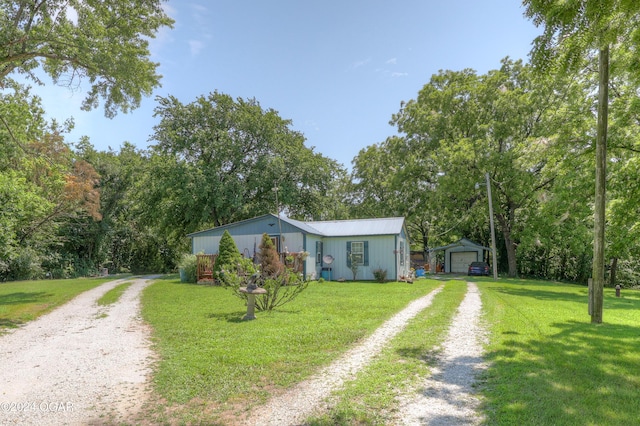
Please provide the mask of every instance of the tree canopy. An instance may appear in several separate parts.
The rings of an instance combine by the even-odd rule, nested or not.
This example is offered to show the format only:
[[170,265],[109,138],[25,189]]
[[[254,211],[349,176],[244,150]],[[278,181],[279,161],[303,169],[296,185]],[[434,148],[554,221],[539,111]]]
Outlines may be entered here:
[[[439,71],[390,118],[399,133],[361,149],[350,172],[306,144],[305,136],[275,110],[262,107],[256,99],[237,98],[215,91],[186,103],[174,96],[158,97],[155,113],[160,122],[150,131],[151,147],[138,150],[139,141],[126,142],[118,151],[97,152],[88,137],[72,143],[64,139],[74,122],[48,122],[39,98],[11,77],[21,75],[38,83],[39,68],[59,84],[75,89],[81,80],[92,84],[83,108],[94,108],[103,100],[107,116],[133,108],[160,83],[156,65],[149,60],[148,40],[171,23],[158,1],[72,1],[0,2],[0,175],[0,280],[50,276],[59,277],[87,275],[107,266],[111,271],[168,272],[188,249],[188,233],[272,212],[298,219],[324,220],[405,215],[413,249],[423,251],[467,237],[487,247],[490,243],[487,189],[477,187],[489,173],[498,235],[498,266],[501,273],[585,282],[597,266],[610,283],[636,284],[640,232],[639,163],[640,143],[640,102],[638,98],[638,12],[640,6],[629,0],[525,0],[526,14],[545,29],[532,50],[533,65],[506,58],[494,69],[481,74],[471,69]],[[608,192],[593,189],[595,164],[606,166]],[[609,80],[595,78],[603,48],[610,50]],[[611,261],[608,268],[591,252],[595,242]],[[607,125],[598,129],[595,119],[606,104]],[[607,237],[593,232],[601,219],[606,219]],[[602,140],[609,152],[596,158]],[[610,96],[597,99],[603,88],[610,90]]]
[[290,129],[291,121],[280,118],[276,110],[262,108],[256,100],[234,99],[228,95],[215,92],[186,105],[174,97],[159,98],[156,114],[160,119],[153,136],[154,141],[147,179],[141,188],[146,204],[160,206],[154,220],[180,230],[181,234],[209,226],[217,226],[252,217],[271,211],[282,210],[293,217],[314,217],[322,212],[324,205],[324,195],[332,186],[333,175],[340,175],[340,168],[336,162],[320,155],[304,145],[304,135]]
[[[573,119],[562,106],[572,86],[559,86],[535,77],[530,68],[519,61],[507,59],[503,60],[501,69],[489,71],[486,75],[477,75],[473,70],[441,71],[419,93],[417,99],[408,101],[392,119],[406,137],[390,139],[383,145],[389,149],[384,155],[399,171],[386,175],[375,172],[366,175],[359,165],[375,151],[362,152],[355,163],[357,176],[362,180],[379,182],[388,194],[394,194],[393,205],[407,206],[406,199],[419,200],[411,210],[415,212],[416,226],[424,229],[425,222],[439,222],[441,231],[462,229],[443,216],[467,217],[467,223],[480,213],[486,218],[486,201],[474,187],[476,183],[483,182],[485,173],[489,173],[493,191],[494,209],[506,252],[509,276],[517,275],[516,249],[524,218],[529,216],[536,201],[536,194],[553,184],[554,174],[551,169],[557,158],[553,153],[562,139],[557,125],[560,120],[565,121]],[[475,208],[476,214],[460,214],[470,208]],[[425,218],[424,212],[432,212]],[[392,176],[398,179],[394,184]],[[414,188],[409,193],[406,188]]]
[[594,237],[593,252],[593,290],[590,294],[590,315],[593,323],[602,323],[604,277],[605,273],[605,242],[607,159],[607,144],[610,77],[610,49],[620,52],[620,59],[616,60],[619,72],[629,71],[626,76],[637,83],[640,75],[637,71],[638,66],[637,52],[640,45],[640,31],[637,24],[640,19],[640,4],[627,0],[583,0],[570,2],[554,0],[525,0],[526,15],[533,19],[534,24],[544,26],[544,33],[536,39],[532,53],[533,62],[545,71],[551,67],[559,68],[562,74],[583,72],[594,51],[598,52],[598,82],[597,122],[595,144],[596,161],[595,166]]
[[52,78],[55,84],[76,88],[85,78],[91,85],[83,104],[83,109],[94,109],[103,99],[105,115],[112,117],[120,110],[126,112],[139,106],[142,96],[151,94],[154,88],[159,86],[160,77],[156,71],[158,64],[150,61],[149,42],[162,27],[170,27],[174,22],[164,12],[160,0],[111,0],[105,1],[61,0],[23,0],[17,1],[1,0],[0,5],[0,83],[4,84],[12,73],[22,74],[40,85],[40,80],[34,70],[41,68]]

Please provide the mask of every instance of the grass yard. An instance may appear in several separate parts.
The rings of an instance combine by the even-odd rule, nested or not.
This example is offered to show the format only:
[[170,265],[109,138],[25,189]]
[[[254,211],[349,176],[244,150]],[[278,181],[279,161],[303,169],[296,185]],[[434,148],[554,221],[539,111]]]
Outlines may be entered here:
[[[292,386],[333,360],[413,300],[444,283],[422,279],[411,285],[400,283],[315,283],[295,301],[271,313],[257,312],[258,320],[247,322],[241,320],[246,310],[241,301],[222,288],[182,284],[176,279],[165,279],[147,288],[143,296],[144,316],[154,326],[156,347],[160,354],[155,383],[160,399],[145,412],[159,422],[185,424],[228,424],[249,405],[263,403],[272,392]],[[484,321],[490,326],[491,338],[485,354],[492,367],[480,377],[478,388],[487,425],[625,425],[637,423],[640,411],[640,292],[626,290],[618,300],[613,290],[605,289],[605,325],[592,325],[586,311],[587,288],[582,286],[525,280],[478,278],[484,309]],[[396,392],[410,387],[429,374],[429,368],[459,304],[463,298],[465,287],[459,280],[444,282],[445,289],[434,298],[433,304],[411,321],[408,325],[373,362],[333,395],[336,404],[325,416],[308,419],[310,425],[385,425],[396,409]]]
[[496,282],[479,280],[486,318],[492,325],[492,338],[485,357],[493,365],[483,377],[482,392],[486,405],[487,425],[624,425],[637,424],[640,417],[640,296],[637,291],[623,290],[621,298],[615,298],[615,290],[605,289],[604,324],[593,326],[587,313],[587,288],[582,286],[507,279]]
[[[257,321],[241,321],[246,311],[243,301],[224,288],[183,284],[175,277],[165,277],[143,291],[143,317],[154,327],[154,344],[159,355],[154,380],[157,397],[146,406],[142,421],[166,424],[230,424],[250,406],[262,403],[273,393],[288,388],[331,362],[408,304],[443,284],[445,289],[436,295],[431,306],[416,316],[365,369],[332,396],[336,405],[324,416],[307,420],[310,425],[385,425],[397,410],[395,396],[429,375],[430,366],[467,287],[460,280],[440,281],[425,279],[412,283],[313,283],[296,300],[271,313],[257,312]],[[616,298],[614,289],[605,289],[604,324],[593,326],[587,313],[587,287],[529,280],[476,278],[482,296],[484,320],[491,334],[484,356],[491,366],[479,379],[478,388],[487,425],[635,425],[640,416],[640,291],[622,290],[622,298]],[[111,278],[16,282],[0,284],[0,332],[30,321]],[[104,295],[100,302],[108,304],[116,302],[129,283],[124,283]]]
[[131,286],[132,282],[125,282],[120,284],[108,291],[101,297],[96,301],[97,305],[101,306],[105,306],[110,305],[116,303],[124,292]]
[[[356,342],[371,333],[386,320],[413,300],[426,294],[442,283],[423,279],[411,285],[404,283],[314,283],[294,301],[270,313],[257,312],[255,321],[241,321],[247,310],[242,301],[223,288],[182,284],[176,279],[160,280],[145,290],[143,296],[143,316],[154,328],[155,341],[160,357],[155,378],[156,388],[169,410],[158,409],[155,415],[158,422],[175,421],[179,423],[209,424],[246,407],[247,402],[262,403],[275,390],[288,387],[306,378],[320,367],[337,358]],[[170,411],[170,419],[163,417]]]
[[0,334],[10,328],[14,328],[26,322],[33,320],[42,315],[65,303],[81,293],[113,279],[113,277],[105,278],[87,278],[55,280],[20,281],[16,282],[0,283]]
[[411,320],[404,331],[390,341],[389,345],[369,366],[364,368],[353,381],[346,383],[345,387],[334,394],[337,403],[328,414],[318,418],[309,419],[308,424],[312,426],[357,425],[380,425],[387,424],[395,413],[397,392],[407,389],[431,374],[429,368],[433,363],[439,345],[446,335],[451,320],[465,295],[466,285],[457,279],[445,283],[445,287],[434,299],[431,305]]

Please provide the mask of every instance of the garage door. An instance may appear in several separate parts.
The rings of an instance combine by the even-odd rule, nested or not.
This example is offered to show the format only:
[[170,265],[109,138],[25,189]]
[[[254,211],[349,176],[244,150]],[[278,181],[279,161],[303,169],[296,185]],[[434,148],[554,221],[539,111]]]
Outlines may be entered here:
[[451,253],[451,273],[468,273],[468,267],[471,262],[477,261],[477,252],[473,251],[474,252],[455,252]]

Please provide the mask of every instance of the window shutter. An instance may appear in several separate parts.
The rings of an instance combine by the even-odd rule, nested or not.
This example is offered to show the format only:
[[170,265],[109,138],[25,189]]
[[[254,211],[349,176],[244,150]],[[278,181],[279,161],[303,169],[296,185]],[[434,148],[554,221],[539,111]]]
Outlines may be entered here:
[[364,241],[364,266],[368,266],[369,264],[369,254],[368,245],[368,241]]
[[347,267],[351,268],[351,256],[350,258],[351,250],[351,241],[347,241],[347,247],[346,245],[347,253]]

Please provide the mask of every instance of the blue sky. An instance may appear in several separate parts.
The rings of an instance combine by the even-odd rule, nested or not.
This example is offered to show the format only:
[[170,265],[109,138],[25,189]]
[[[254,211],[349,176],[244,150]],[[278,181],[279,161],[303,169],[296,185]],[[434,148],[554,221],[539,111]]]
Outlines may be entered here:
[[50,116],[61,120],[73,116],[77,126],[67,140],[72,142],[87,134],[97,150],[119,149],[126,140],[141,148],[147,147],[157,119],[153,118],[156,96],[174,95],[185,104],[216,90],[236,98],[256,98],[263,108],[276,109],[282,118],[293,120],[292,128],[304,134],[308,146],[350,168],[351,162],[361,149],[397,133],[389,123],[392,114],[398,112],[401,102],[416,98],[419,91],[438,70],[471,68],[481,73],[498,68],[503,57],[526,60],[533,40],[541,31],[526,20],[519,0],[327,0],[319,1],[289,0],[232,0],[198,1],[170,0],[165,8],[176,22],[173,29],[163,30],[151,44],[153,61],[160,63],[159,73],[163,75],[162,86],[136,110],[110,120],[105,118],[102,109],[84,113],[79,107],[84,93],[48,85],[37,89]]

